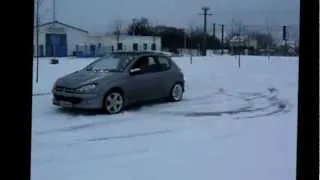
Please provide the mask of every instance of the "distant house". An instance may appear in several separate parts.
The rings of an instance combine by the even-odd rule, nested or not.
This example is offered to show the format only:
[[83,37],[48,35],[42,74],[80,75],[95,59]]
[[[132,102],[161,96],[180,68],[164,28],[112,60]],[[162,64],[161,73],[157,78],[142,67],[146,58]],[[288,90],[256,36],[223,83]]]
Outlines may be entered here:
[[299,47],[298,41],[290,40],[286,40],[288,41],[281,40],[277,45],[279,48],[280,49],[284,50],[290,54],[296,54],[297,52],[297,47]]
[[278,46],[285,46],[285,45],[290,48],[294,48],[298,46],[298,41],[290,40],[286,40],[288,41],[281,40],[280,42],[279,40]]
[[229,38],[229,44],[231,48],[241,46],[252,47],[256,49],[258,45],[258,44],[257,40],[248,38],[247,36],[233,36],[233,38],[232,36],[230,40]]
[[[49,22],[42,24],[41,23],[38,27],[34,27],[34,39],[33,43],[34,47],[34,56],[59,57],[69,56],[73,55],[77,44],[83,44],[86,40],[88,35],[88,31],[82,29],[77,27],[73,26],[57,21],[52,21],[54,22]],[[37,29],[40,32],[37,35]],[[39,40],[37,47],[37,39]]]

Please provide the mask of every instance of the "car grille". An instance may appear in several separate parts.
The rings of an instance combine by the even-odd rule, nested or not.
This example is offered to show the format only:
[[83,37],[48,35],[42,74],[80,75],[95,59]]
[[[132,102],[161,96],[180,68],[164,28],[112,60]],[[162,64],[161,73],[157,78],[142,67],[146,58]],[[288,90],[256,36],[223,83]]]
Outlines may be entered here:
[[68,97],[60,95],[54,95],[55,100],[60,101],[65,101],[73,103],[73,104],[77,104],[81,102],[82,100],[81,98],[77,97]]
[[58,86],[54,89],[58,92],[64,92],[69,93],[73,93],[76,91],[74,89],[60,86]]

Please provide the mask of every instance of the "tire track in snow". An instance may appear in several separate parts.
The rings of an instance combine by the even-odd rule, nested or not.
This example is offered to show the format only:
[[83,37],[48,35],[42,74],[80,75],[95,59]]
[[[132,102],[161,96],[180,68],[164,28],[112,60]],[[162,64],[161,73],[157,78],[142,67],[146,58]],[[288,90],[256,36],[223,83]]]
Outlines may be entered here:
[[[154,103],[148,106],[146,111],[140,109],[141,106],[133,110],[127,110],[128,112],[133,111],[133,113],[145,114],[149,113],[155,115],[155,114],[168,115],[176,115],[188,117],[197,117],[212,116],[233,115],[239,115],[234,118],[236,119],[251,118],[255,118],[274,115],[283,112],[290,112],[291,108],[290,104],[284,100],[280,100],[277,95],[278,91],[276,89],[268,88],[270,94],[264,94],[259,92],[251,93],[239,93],[239,95],[229,94],[223,89],[219,89],[219,91],[215,93],[210,94],[221,95],[237,98],[247,102],[248,105],[233,110],[215,111],[193,112],[166,112],[162,111],[158,112],[153,111],[156,106]],[[135,118],[116,119],[114,120],[109,120],[89,123],[83,124],[79,124],[72,126],[59,128],[40,131],[33,133],[36,135],[42,135],[46,134],[64,132],[68,132],[82,130],[88,128],[98,127],[102,125],[106,125],[117,124],[133,120]],[[267,105],[258,108],[254,100],[261,99],[265,101]],[[190,98],[189,101],[195,102],[200,99],[194,98]],[[198,97],[204,98],[209,96],[200,96]],[[64,113],[68,113],[74,114],[71,112],[67,111]],[[121,117],[122,114],[116,115]],[[109,117],[113,115],[111,115],[105,115]],[[161,104],[159,104],[159,108],[155,109],[159,109]],[[249,113],[247,116],[243,115]],[[182,104],[186,101],[182,101]]]
[[80,144],[93,142],[108,141],[117,140],[130,139],[142,137],[146,137],[153,136],[170,133],[173,132],[172,130],[168,129],[165,129],[161,130],[146,132],[140,132],[128,134],[119,135],[115,136],[110,136],[93,138],[87,139],[79,139],[74,141],[74,142],[66,144],[68,146],[80,145]]
[[129,118],[125,118],[125,119],[106,120],[106,121],[93,122],[89,123],[72,125],[65,127],[57,128],[53,129],[45,130],[34,132],[34,135],[45,135],[54,133],[67,132],[77,131],[89,128],[100,127],[104,125],[111,125],[123,123],[128,121],[132,121],[134,119]]
[[124,135],[116,136],[110,136],[106,137],[94,138],[87,140],[88,142],[105,141],[112,140],[125,139],[129,139],[139,137],[150,136],[155,135],[168,133],[173,131],[172,130],[166,129],[165,130],[161,130],[149,132],[136,133]]
[[[196,112],[186,113],[185,116],[199,117],[208,116],[220,116],[225,114],[232,115],[244,113],[248,113],[263,112],[268,110],[272,108],[276,109],[263,114],[254,115],[250,116],[236,117],[236,119],[245,118],[254,118],[268,116],[283,112],[289,112],[291,108],[289,103],[279,99],[277,95],[278,91],[277,89],[273,88],[269,88],[268,90],[270,94],[268,95],[261,93],[241,93],[239,94],[243,94],[238,96],[230,94],[225,93],[225,91],[221,89],[220,93],[229,96],[237,97],[246,101],[250,104],[249,107],[244,107],[234,110],[230,110],[214,112]],[[260,98],[265,99],[268,105],[260,107],[255,107],[255,102],[253,101]]]
[[[220,111],[214,111],[192,112],[169,112],[171,111],[165,112],[157,112],[157,113],[169,115],[178,115],[188,117],[198,117],[211,116],[234,115],[239,115],[247,113],[254,115],[249,116],[239,116],[235,117],[236,119],[247,118],[256,118],[260,117],[269,116],[283,112],[287,113],[291,110],[292,106],[287,102],[278,98],[278,90],[275,88],[268,88],[269,94],[264,94],[260,92],[246,93],[239,93],[239,95],[235,95],[226,93],[225,89],[220,88],[216,95],[222,95],[237,98],[247,102],[249,104],[246,106],[244,106],[237,109]],[[264,101],[266,105],[259,107],[256,101],[260,99]],[[254,114],[259,113],[261,114]]]

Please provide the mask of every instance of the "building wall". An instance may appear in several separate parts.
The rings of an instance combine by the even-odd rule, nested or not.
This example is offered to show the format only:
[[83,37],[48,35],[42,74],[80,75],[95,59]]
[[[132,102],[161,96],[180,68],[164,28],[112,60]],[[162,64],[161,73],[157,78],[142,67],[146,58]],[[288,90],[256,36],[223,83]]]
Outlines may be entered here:
[[86,41],[87,37],[88,34],[80,31],[72,30],[69,29],[67,35],[68,51],[68,55],[70,56],[74,54],[72,53],[76,51],[76,45],[79,44],[84,43]]
[[[77,49],[84,52],[84,54],[90,54],[90,46],[93,45],[95,46],[95,55],[103,54],[103,52],[107,52],[112,50],[112,45],[115,51],[117,48],[117,37],[113,35],[103,36],[91,36],[86,32],[71,28],[58,23],[52,23],[39,27],[39,47],[43,45],[43,55],[47,54],[46,53],[46,33],[59,34],[66,34],[67,38],[67,55],[70,56],[74,55],[76,53]],[[156,47],[156,51],[161,51],[161,37],[143,36],[136,36],[120,35],[119,42],[123,44],[122,51],[133,51],[133,44],[136,43],[138,44],[138,51],[152,51],[152,45],[155,41]],[[34,56],[36,56],[39,48],[36,45],[37,36],[35,27],[34,36]],[[144,44],[147,44],[147,49],[144,49]]]
[[37,46],[37,38],[39,38],[39,42],[38,43],[40,47],[42,45],[44,48],[43,52],[44,51],[45,54],[45,31],[43,27],[42,27],[40,28],[39,29],[39,34],[37,37],[36,27],[34,30],[33,46],[34,52],[33,50],[34,56],[37,56],[37,53],[39,48]]
[[[52,24],[50,24],[39,27],[39,46],[43,44],[43,50],[45,55],[46,49],[46,35],[47,33],[60,34],[66,34],[67,36],[67,56],[71,56],[76,49],[76,44],[83,44],[87,39],[88,33],[74,29],[66,27],[60,24],[55,23],[53,27]],[[36,28],[34,30],[34,57],[35,55],[36,57],[38,48],[36,46],[37,35]]]
[[[146,51],[150,51],[152,50],[151,45],[155,42],[157,51],[161,50],[161,38],[159,37],[145,36],[133,36],[121,35],[119,38],[119,43],[123,43],[123,51],[133,51],[133,44],[136,43],[138,44],[138,51],[144,51],[144,44],[147,44],[147,48]],[[99,42],[102,46],[114,47],[114,50],[117,50],[117,37],[115,36],[89,36],[85,44],[89,46],[90,45],[94,45],[98,46]]]

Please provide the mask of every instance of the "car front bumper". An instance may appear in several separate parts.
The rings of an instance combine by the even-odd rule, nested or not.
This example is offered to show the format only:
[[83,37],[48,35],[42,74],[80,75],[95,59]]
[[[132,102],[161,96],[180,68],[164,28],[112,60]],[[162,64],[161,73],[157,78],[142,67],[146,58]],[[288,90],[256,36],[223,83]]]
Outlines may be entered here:
[[71,108],[88,109],[100,109],[102,106],[102,101],[103,103],[102,97],[99,96],[95,94],[80,94],[63,92],[53,91],[53,102],[51,102],[55,105],[67,108]]

